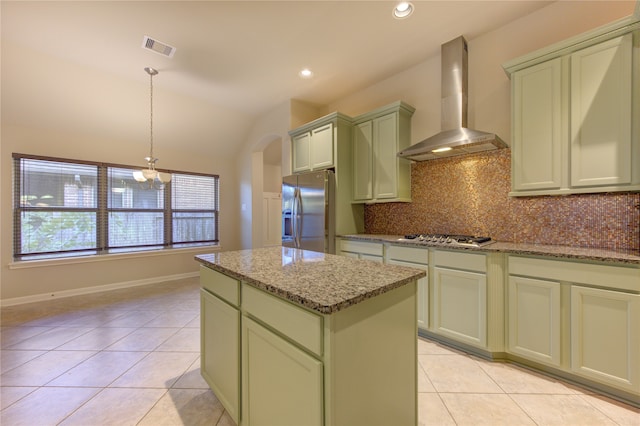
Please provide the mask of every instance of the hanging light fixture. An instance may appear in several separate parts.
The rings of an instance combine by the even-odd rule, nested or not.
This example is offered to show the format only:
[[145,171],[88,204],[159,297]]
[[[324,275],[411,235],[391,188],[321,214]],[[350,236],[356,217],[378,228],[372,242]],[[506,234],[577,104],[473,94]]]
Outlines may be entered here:
[[[162,185],[171,181],[171,174],[157,171],[155,168],[155,163],[159,160],[153,156],[153,76],[158,74],[157,70],[150,67],[143,68],[150,75],[150,152],[148,157],[145,157],[148,167],[145,169],[133,172],[133,176],[135,180],[141,183],[148,183],[150,188],[162,187]],[[156,180],[158,183],[156,186]]]

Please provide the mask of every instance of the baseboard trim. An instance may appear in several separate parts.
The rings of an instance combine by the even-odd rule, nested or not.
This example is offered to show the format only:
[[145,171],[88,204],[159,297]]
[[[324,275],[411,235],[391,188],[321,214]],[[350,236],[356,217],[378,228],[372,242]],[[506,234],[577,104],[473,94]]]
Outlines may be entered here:
[[196,271],[187,273],[155,277],[138,280],[115,283],[55,292],[38,294],[34,295],[0,300],[0,307],[14,306],[29,303],[40,302],[50,300],[94,293],[125,288],[140,286],[194,277],[198,276],[200,272]]

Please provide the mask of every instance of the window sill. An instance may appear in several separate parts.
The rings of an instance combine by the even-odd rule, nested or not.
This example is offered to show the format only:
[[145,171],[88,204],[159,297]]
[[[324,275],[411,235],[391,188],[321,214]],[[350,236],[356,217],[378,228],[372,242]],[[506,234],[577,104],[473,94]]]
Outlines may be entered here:
[[9,269],[22,269],[53,266],[77,264],[110,261],[125,259],[144,258],[180,254],[186,254],[191,253],[202,254],[203,251],[210,252],[216,252],[222,250],[220,245],[215,244],[213,245],[206,245],[178,248],[172,248],[122,253],[116,253],[71,257],[17,261],[14,261],[8,264]]

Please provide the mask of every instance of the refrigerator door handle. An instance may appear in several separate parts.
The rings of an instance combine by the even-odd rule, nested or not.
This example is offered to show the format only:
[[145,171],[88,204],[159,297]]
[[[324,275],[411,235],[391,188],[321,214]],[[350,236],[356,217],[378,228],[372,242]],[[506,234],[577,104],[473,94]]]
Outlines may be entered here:
[[295,215],[295,242],[296,248],[301,248],[302,224],[301,209],[302,211],[302,200],[301,191],[298,187],[294,195]]

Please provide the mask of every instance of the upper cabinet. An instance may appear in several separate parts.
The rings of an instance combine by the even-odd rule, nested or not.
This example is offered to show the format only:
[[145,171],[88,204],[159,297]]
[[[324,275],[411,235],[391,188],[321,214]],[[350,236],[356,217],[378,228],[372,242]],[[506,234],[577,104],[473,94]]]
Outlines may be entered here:
[[410,145],[411,133],[411,118],[415,109],[401,101],[391,104],[354,118],[353,153],[353,203],[367,203],[411,201],[410,176],[410,164],[408,160],[398,158],[396,154]]
[[624,19],[582,35],[506,63],[504,67],[511,78],[512,90],[512,195],[516,196],[640,190],[640,122],[632,118],[640,112],[640,24],[637,17]]
[[335,167],[336,163],[336,154],[338,150],[337,143],[343,143],[349,145],[349,140],[341,140],[340,133],[344,133],[348,138],[350,134],[349,130],[345,133],[343,129],[351,126],[351,119],[341,113],[335,112],[326,116],[313,121],[301,127],[289,132],[292,143],[292,172],[297,173],[307,171],[311,171]]

